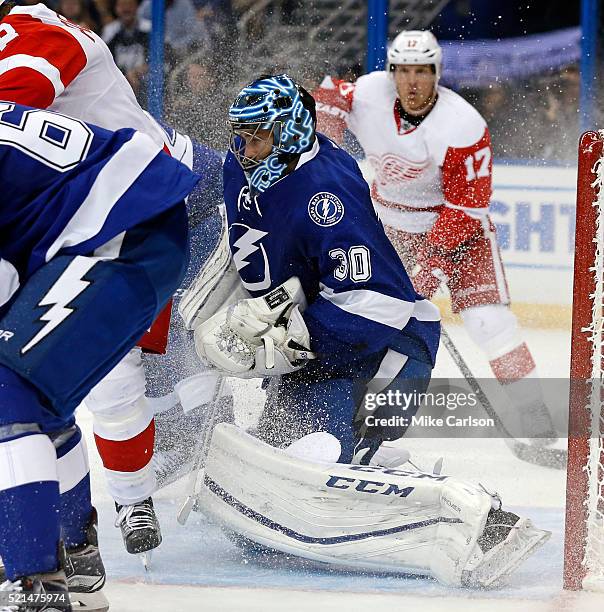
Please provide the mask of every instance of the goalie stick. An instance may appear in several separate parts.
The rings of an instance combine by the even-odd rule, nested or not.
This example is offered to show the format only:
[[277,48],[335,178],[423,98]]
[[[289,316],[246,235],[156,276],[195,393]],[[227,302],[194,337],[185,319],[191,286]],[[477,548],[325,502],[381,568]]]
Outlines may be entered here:
[[208,404],[207,417],[204,427],[200,434],[194,453],[194,462],[188,479],[186,488],[187,496],[177,516],[177,520],[181,525],[185,525],[198,497],[198,484],[200,475],[203,475],[203,470],[210,443],[211,437],[215,426],[220,415],[219,405],[222,393],[226,380],[226,376],[220,375],[216,381],[211,402]]
[[483,389],[449,335],[445,328],[441,326],[441,341],[470,387],[476,395],[486,413],[494,421],[495,426],[514,455],[520,459],[533,464],[558,469],[565,469],[567,461],[567,451],[548,447],[536,447],[513,437],[495,410]]

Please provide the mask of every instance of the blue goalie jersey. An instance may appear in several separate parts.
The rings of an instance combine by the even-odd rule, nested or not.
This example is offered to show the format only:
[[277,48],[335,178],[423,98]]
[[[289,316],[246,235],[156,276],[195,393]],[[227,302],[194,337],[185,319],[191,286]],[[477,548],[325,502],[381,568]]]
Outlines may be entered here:
[[246,176],[233,155],[229,152],[224,167],[224,188],[230,243],[234,261],[246,289],[255,297],[267,293],[294,275],[300,279],[309,304],[304,316],[311,338],[311,348],[327,362],[336,365],[389,348],[425,362],[434,363],[440,332],[440,316],[437,307],[416,293],[373,208],[368,186],[354,160],[328,139],[318,134],[312,150],[302,155],[295,170],[258,196],[251,198]]
[[87,254],[117,235],[165,211],[183,200],[195,186],[200,177],[166,154],[148,137],[129,128],[111,132],[63,115],[0,101],[0,178],[2,189],[0,196],[0,307],[7,302],[17,289],[33,273],[58,253]]

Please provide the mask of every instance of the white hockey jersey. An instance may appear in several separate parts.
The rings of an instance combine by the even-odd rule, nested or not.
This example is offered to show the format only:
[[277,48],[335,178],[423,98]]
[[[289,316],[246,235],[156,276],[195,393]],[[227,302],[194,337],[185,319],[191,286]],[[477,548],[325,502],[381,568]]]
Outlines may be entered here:
[[361,76],[354,84],[327,78],[316,92],[319,130],[337,138],[338,127],[348,127],[362,146],[374,172],[372,192],[375,207],[385,224],[410,232],[424,232],[430,229],[438,216],[438,210],[444,205],[455,208],[472,209],[487,209],[491,193],[491,155],[490,138],[486,122],[473,107],[457,94],[444,87],[438,87],[438,98],[432,110],[417,127],[404,125],[398,109],[396,88],[393,80],[387,72],[380,71]]
[[139,105],[128,81],[116,66],[110,51],[101,38],[87,28],[74,24],[42,4],[14,7],[0,24],[0,99],[40,108],[45,108],[81,119],[87,122],[111,130],[129,127],[141,131],[169,150],[172,155],[191,168],[192,156],[190,139],[181,135],[170,139],[164,131]]

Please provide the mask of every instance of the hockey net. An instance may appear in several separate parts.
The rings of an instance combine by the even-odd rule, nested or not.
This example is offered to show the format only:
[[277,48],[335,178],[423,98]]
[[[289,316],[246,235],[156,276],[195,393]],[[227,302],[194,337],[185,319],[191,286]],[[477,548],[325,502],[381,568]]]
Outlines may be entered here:
[[572,326],[569,417],[569,442],[564,573],[564,587],[570,589],[589,589],[604,591],[604,383],[603,378],[604,360],[603,347],[604,271],[604,131],[584,133],[579,146]]

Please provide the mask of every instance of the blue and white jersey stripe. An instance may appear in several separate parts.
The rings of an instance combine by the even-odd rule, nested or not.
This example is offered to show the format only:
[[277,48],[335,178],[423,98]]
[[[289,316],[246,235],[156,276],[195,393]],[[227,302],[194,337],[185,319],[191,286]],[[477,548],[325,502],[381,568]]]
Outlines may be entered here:
[[111,132],[63,115],[10,103],[0,102],[0,180],[3,188],[0,197],[0,307],[5,304],[30,275],[59,253],[87,254],[119,234],[167,210],[182,201],[194,187],[200,178],[179,162],[171,158],[148,136],[130,129]]

